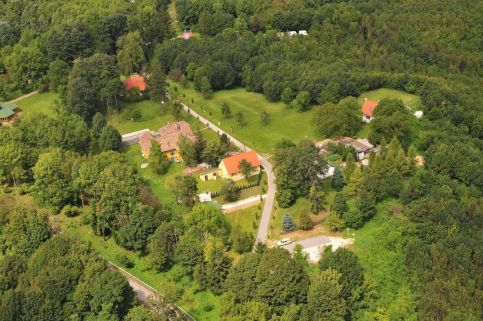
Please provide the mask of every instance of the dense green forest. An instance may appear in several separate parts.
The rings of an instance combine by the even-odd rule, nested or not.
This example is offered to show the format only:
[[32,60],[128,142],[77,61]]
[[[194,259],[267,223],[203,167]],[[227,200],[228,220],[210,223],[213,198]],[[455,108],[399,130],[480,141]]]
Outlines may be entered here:
[[[155,0],[8,1],[0,1],[0,100],[9,100],[34,90],[59,92],[55,117],[38,114],[21,115],[11,126],[0,126],[0,181],[5,191],[15,190],[33,197],[35,208],[17,207],[0,211],[0,320],[40,320],[157,320],[163,318],[136,306],[131,288],[120,275],[106,268],[106,264],[86,243],[64,236],[50,225],[48,215],[80,216],[98,237],[115,239],[116,244],[147,259],[152,270],[164,272],[176,267],[179,280],[188,279],[196,283],[197,291],[209,291],[222,299],[219,320],[381,320],[475,321],[481,318],[483,175],[481,161],[483,154],[482,30],[483,3],[469,0],[334,1],[300,0]],[[368,167],[356,167],[352,153],[344,153],[345,168],[336,172],[331,184],[337,191],[327,224],[335,231],[348,228],[359,229],[377,216],[387,218],[380,245],[395,251],[401,264],[398,275],[409,287],[395,289],[391,306],[385,305],[383,295],[361,266],[362,254],[343,249],[325,251],[318,265],[309,265],[300,250],[292,256],[286,251],[257,244],[252,254],[252,235],[235,233],[218,208],[193,202],[198,187],[192,177],[177,177],[172,187],[176,195],[176,210],[160,202],[121,151],[120,134],[106,120],[127,102],[140,99],[138,93],[126,93],[121,78],[135,72],[148,72],[151,98],[159,103],[166,91],[165,74],[182,87],[190,83],[208,99],[213,91],[238,87],[262,94],[271,101],[282,101],[288,109],[315,113],[311,125],[320,137],[354,136],[360,127],[357,96],[371,89],[392,88],[421,96],[424,119],[418,123],[400,100],[383,99],[369,128],[368,140],[382,146],[379,155],[371,155]],[[279,143],[273,157],[277,176],[277,207],[288,208],[300,197],[307,197],[314,212],[320,208],[325,193],[315,174],[325,170],[322,157],[309,141],[293,142],[286,140]],[[186,148],[195,161],[222,157],[226,142],[208,144],[216,155],[200,156],[208,148],[201,136],[197,143]],[[198,34],[188,41],[175,39],[174,24],[181,29],[191,29]],[[169,167],[157,155],[147,161],[161,173]],[[307,30],[308,36],[288,36],[287,31]],[[239,256],[234,261],[227,251],[233,248]],[[415,162],[416,153],[424,158],[424,166]],[[170,112],[180,118],[180,109],[174,106]]]

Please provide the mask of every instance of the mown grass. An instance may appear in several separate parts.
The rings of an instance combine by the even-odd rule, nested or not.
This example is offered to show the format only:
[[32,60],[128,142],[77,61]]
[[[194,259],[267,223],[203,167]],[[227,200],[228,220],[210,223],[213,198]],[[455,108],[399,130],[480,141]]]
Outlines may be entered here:
[[23,113],[27,114],[36,112],[45,114],[49,116],[55,117],[56,114],[54,109],[55,103],[59,96],[57,93],[51,92],[47,92],[43,93],[36,94],[31,96],[20,100],[16,103]]
[[[171,94],[194,110],[244,143],[260,152],[273,152],[277,142],[284,138],[297,142],[302,139],[315,139],[315,134],[311,124],[312,111],[300,112],[288,108],[281,102],[275,103],[268,101],[262,94],[247,92],[244,88],[216,91],[210,99],[204,99],[200,93],[193,89],[191,84],[186,88],[170,81],[170,90]],[[227,119],[222,116],[220,108],[224,102],[230,106],[232,117]],[[246,125],[240,126],[235,116],[239,112],[243,113]],[[269,114],[269,122],[266,126],[261,120],[261,114],[264,110]]]
[[419,96],[411,94],[405,92],[392,89],[385,88],[381,88],[376,90],[366,92],[361,94],[358,99],[362,107],[365,97],[369,100],[374,100],[379,101],[385,98],[397,99],[401,99],[403,101],[404,105],[409,106],[412,110],[416,110],[418,108],[422,105],[421,99]]

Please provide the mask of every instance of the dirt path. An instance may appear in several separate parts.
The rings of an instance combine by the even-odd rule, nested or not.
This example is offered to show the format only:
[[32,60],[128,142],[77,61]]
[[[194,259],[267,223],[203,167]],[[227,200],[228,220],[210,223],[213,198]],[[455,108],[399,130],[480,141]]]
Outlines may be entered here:
[[29,93],[21,96],[15,99],[8,102],[6,103],[15,103],[21,100],[37,94],[38,94],[38,91],[34,91],[34,92]]

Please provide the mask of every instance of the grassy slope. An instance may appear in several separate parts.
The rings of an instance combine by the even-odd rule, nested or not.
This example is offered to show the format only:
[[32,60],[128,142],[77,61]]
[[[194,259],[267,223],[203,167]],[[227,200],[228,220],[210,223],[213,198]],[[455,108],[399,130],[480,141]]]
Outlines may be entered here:
[[17,104],[21,109],[23,113],[27,113],[38,112],[46,114],[50,116],[55,116],[54,105],[55,102],[58,97],[58,93],[48,92],[44,92],[46,93],[41,93],[28,97],[17,102]]
[[422,104],[421,100],[419,96],[396,90],[384,88],[381,88],[376,90],[366,92],[361,94],[358,99],[361,104],[362,104],[365,98],[371,100],[375,100],[377,101],[386,98],[397,99],[401,99],[405,105],[410,107],[414,110]]
[[[208,99],[204,99],[199,92],[190,87],[184,88],[177,84],[170,83],[170,92],[177,95],[177,98],[185,103],[205,117],[216,124],[220,123],[220,127],[236,137],[249,146],[261,152],[273,152],[276,143],[281,139],[284,138],[297,142],[302,139],[307,138],[312,140],[315,136],[311,124],[312,113],[310,111],[304,112],[298,112],[294,110],[287,109],[283,103],[273,103],[268,101],[263,95],[249,92],[242,88],[218,91],[213,94],[212,98]],[[223,118],[220,111],[220,107],[222,103],[227,103],[231,109],[232,117],[228,119]],[[246,123],[246,126],[240,127],[234,115],[239,112],[243,112]],[[261,121],[260,115],[262,111],[268,112],[270,121],[268,125],[263,125]],[[177,86],[177,93],[172,89]]]

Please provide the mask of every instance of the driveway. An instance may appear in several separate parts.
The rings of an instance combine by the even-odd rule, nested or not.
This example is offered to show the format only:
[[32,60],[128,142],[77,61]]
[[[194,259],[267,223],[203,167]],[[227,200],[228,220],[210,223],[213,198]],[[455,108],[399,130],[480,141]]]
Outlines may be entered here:
[[333,251],[340,247],[343,247],[353,242],[353,239],[346,239],[339,237],[335,237],[329,236],[322,235],[310,238],[304,240],[296,241],[281,247],[287,250],[292,254],[296,245],[301,245],[303,249],[302,252],[308,254],[308,260],[313,263],[318,262],[320,258],[321,253],[325,247],[331,245]]
[[[257,235],[256,241],[264,243],[267,240],[269,224],[275,198],[276,188],[275,181],[275,177],[272,164],[266,159],[259,154],[257,154],[261,162],[262,167],[266,170],[268,179],[268,185],[265,202]],[[182,102],[181,105],[184,110],[214,131],[219,135],[226,134],[230,141],[242,151],[250,151],[252,149],[241,142],[237,139],[226,132],[190,108]],[[166,95],[168,99],[171,99],[170,95]]]

